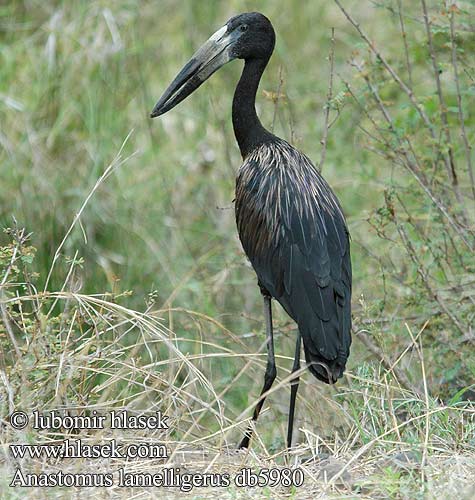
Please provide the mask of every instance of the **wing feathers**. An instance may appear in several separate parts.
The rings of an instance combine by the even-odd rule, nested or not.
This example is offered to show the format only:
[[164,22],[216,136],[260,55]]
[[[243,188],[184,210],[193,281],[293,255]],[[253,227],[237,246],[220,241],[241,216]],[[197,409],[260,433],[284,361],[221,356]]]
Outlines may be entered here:
[[307,158],[284,141],[279,140],[274,143],[262,145],[246,159],[239,173],[236,186],[236,219],[242,244],[258,276],[259,282],[269,293],[279,301],[290,316],[297,322],[304,341],[304,348],[310,371],[319,379],[332,383],[342,375],[351,343],[351,267],[348,230],[339,203],[328,185]]

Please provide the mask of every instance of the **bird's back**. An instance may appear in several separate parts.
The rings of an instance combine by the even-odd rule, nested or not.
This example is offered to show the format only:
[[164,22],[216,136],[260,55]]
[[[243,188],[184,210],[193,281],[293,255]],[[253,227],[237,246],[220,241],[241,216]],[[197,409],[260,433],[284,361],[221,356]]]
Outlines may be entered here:
[[276,299],[296,322],[303,339],[306,358],[310,371],[319,379],[331,384],[343,374],[351,342],[351,269],[349,235],[341,208],[335,195],[307,157],[281,139],[276,139],[261,145],[248,155],[239,171],[236,183],[236,220],[239,234],[243,247],[257,274],[260,287]]

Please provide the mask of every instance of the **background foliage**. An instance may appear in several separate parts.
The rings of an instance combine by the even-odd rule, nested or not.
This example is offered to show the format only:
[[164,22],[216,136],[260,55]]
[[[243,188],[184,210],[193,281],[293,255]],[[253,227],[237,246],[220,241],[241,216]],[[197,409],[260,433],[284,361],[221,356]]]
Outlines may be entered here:
[[[355,339],[347,377],[339,389],[323,387],[305,378],[300,425],[330,436],[360,420],[366,386],[388,377],[425,403],[407,410],[417,416],[430,404],[456,404],[469,397],[475,366],[471,352],[474,338],[475,198],[472,143],[475,131],[475,44],[472,2],[382,0],[337,2],[187,1],[138,2],[121,0],[62,2],[14,1],[0,7],[0,225],[7,230],[1,236],[2,370],[10,381],[10,394],[3,399],[5,415],[10,401],[42,406],[133,401],[136,408],[144,407],[144,398],[136,398],[144,378],[119,384],[102,398],[96,389],[117,373],[117,364],[139,357],[165,385],[146,401],[153,407],[155,397],[185,414],[186,398],[177,407],[172,387],[185,388],[197,366],[216,387],[230,423],[257,398],[264,363],[261,300],[253,271],[246,260],[236,234],[233,207],[234,176],[241,161],[230,123],[232,91],[242,64],[234,61],[171,113],[153,121],[147,117],[158,97],[193,51],[230,16],[245,10],[261,10],[274,22],[278,43],[258,93],[258,110],[263,123],[318,162],[325,150],[323,173],[343,203],[352,237]],[[262,416],[262,438],[278,450],[284,439],[286,390],[273,393],[269,412]],[[276,314],[279,364],[289,368],[295,327],[280,309]],[[199,360],[187,372],[171,354],[172,345]],[[64,350],[85,356],[55,378],[50,366],[64,367]],[[194,429],[197,436],[225,425],[215,414]],[[384,429],[374,422],[374,430],[360,429],[363,442]],[[160,333],[150,344],[136,336],[138,331]],[[130,311],[145,311],[152,324],[143,325]],[[205,384],[195,392],[208,402],[210,388]],[[186,436],[187,419],[175,437]],[[80,372],[86,360],[91,373]],[[275,418],[279,426],[264,425]]]

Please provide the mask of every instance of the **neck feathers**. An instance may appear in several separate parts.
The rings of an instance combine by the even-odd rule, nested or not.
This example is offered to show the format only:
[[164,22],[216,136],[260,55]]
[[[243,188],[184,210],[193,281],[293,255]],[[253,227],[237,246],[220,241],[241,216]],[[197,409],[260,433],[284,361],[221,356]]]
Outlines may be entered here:
[[235,91],[233,102],[232,113],[234,131],[243,159],[255,148],[270,139],[274,136],[263,127],[257,115],[255,108],[255,101],[257,91],[262,74],[267,64],[268,60],[258,59],[247,59],[240,79]]

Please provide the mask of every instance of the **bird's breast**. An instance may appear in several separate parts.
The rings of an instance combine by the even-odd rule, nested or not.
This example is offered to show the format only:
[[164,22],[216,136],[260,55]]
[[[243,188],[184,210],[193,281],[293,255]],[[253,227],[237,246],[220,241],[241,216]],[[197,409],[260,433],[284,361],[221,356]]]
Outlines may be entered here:
[[278,216],[276,212],[277,202],[277,185],[273,175],[265,172],[252,162],[245,162],[240,169],[236,182],[236,199],[235,204],[237,228],[244,250],[251,259],[268,251],[275,243]]
[[239,235],[245,251],[251,260],[265,253],[269,254],[276,246],[297,243],[306,255],[313,246],[322,246],[328,232],[334,229],[327,227],[328,221],[338,221],[345,228],[345,221],[336,197],[328,185],[307,157],[284,141],[278,140],[273,143],[260,146],[246,158],[239,170],[236,182],[236,219]]

